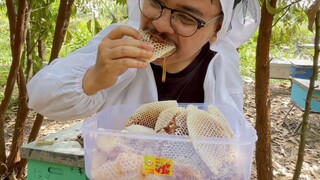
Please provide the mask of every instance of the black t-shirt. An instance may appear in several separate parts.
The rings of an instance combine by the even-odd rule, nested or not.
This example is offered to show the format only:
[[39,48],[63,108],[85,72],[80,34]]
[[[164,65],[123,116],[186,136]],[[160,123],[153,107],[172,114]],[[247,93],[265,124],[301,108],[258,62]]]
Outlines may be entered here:
[[157,87],[158,95],[158,100],[176,100],[180,103],[204,103],[204,93],[203,84],[206,74],[208,65],[215,54],[215,52],[211,51],[209,47],[211,45],[207,43],[193,62],[183,70],[180,72],[172,74],[168,73],[166,75],[166,80],[164,83],[161,81],[162,77],[162,67],[151,64],[153,71]]

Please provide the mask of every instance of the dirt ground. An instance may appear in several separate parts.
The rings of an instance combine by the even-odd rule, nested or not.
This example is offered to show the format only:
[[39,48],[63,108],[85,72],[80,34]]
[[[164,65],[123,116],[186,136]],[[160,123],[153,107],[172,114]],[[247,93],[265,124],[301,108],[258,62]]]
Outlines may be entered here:
[[[274,177],[281,180],[292,179],[295,167],[300,139],[299,131],[296,133],[296,129],[302,120],[303,111],[294,106],[290,98],[290,81],[284,80],[277,83],[272,83],[271,88],[271,111],[272,135],[271,133],[272,141],[272,154],[274,170]],[[320,179],[320,114],[311,113],[309,119],[310,127],[307,142],[303,167],[300,178],[307,180]],[[253,80],[249,78],[245,78],[245,114],[248,120],[255,126],[255,101],[254,84]],[[65,122],[64,123],[46,119],[43,124],[40,133],[39,138],[67,127],[82,120],[77,120]],[[8,150],[11,143],[12,135],[12,130],[14,127],[14,122],[15,114],[7,116],[5,126],[6,145]],[[30,132],[35,113],[30,113],[30,114],[25,133],[26,135]],[[255,163],[253,163],[252,172],[252,179],[256,179]]]
[[[291,82],[287,80],[283,80],[277,83],[272,83],[270,88],[271,110],[271,116],[270,114],[272,130],[271,134],[272,144],[273,173],[276,180],[283,180],[292,179],[297,159],[300,137],[300,132],[297,128],[302,120],[303,111],[293,104],[290,97],[291,91]],[[304,162],[301,174],[299,179],[308,180],[320,179],[320,113],[311,113],[309,117],[309,131],[306,144]],[[245,88],[245,114],[248,120],[255,126],[256,114],[255,115],[254,82],[250,79],[246,79]],[[256,178],[255,166],[253,166],[252,180]]]

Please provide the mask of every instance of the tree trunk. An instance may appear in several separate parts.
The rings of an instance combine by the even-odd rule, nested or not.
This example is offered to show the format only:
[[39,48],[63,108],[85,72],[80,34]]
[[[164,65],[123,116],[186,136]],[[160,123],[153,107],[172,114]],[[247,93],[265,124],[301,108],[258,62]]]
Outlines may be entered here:
[[[4,98],[0,105],[0,175],[4,173],[7,169],[5,166],[6,160],[6,151],[5,147],[4,130],[4,124],[5,114],[10,102],[10,98],[8,97],[6,98]],[[6,0],[7,12],[9,23],[10,37],[10,41],[11,51],[13,55],[14,37],[16,13],[15,12],[13,0]],[[8,92],[7,96],[11,96],[9,89],[8,88]]]
[[[269,52],[271,39],[272,29],[273,15],[269,13],[266,7],[266,3],[264,3],[262,9],[262,16],[259,31],[257,46],[256,55],[257,59],[256,64],[256,73],[255,78],[256,84],[255,88],[256,96],[255,94],[256,102],[256,112],[257,116],[256,123],[256,128],[258,136],[258,139],[256,147],[257,178],[263,180],[268,180],[273,179],[272,155],[271,150],[271,134],[270,111],[270,101],[269,72]],[[270,4],[274,7],[276,6],[276,0],[271,0]]]
[[26,64],[26,78],[27,82],[29,82],[33,74],[33,70],[32,53],[33,49],[31,45],[31,41],[30,32],[28,29],[26,40],[26,55],[27,59]]
[[42,40],[42,37],[39,37],[38,44],[38,55],[41,60],[42,64],[42,66],[45,61],[45,46]]
[[[32,127],[32,129],[29,135],[28,142],[29,143],[35,141],[39,133],[44,117],[42,115],[38,114],[37,115],[35,121]],[[18,168],[18,172],[17,177],[19,179],[23,178],[25,175],[25,168],[27,164],[27,159],[23,158],[22,158],[17,168]]]
[[310,82],[305,105],[305,110],[303,116],[301,131],[299,148],[298,153],[298,157],[297,161],[293,178],[293,180],[298,180],[300,175],[304,159],[306,140],[306,139],[308,131],[308,121],[311,107],[311,103],[315,86],[315,82],[317,78],[319,70],[318,66],[319,50],[319,44],[320,24],[320,11],[318,11],[316,17],[316,22],[315,20],[316,25],[315,42],[314,41],[315,47],[315,48],[313,60],[313,73],[310,79]]
[[16,121],[15,122],[15,127],[13,137],[12,145],[9,157],[8,158],[7,167],[8,165],[8,171],[11,172],[15,169],[17,164],[16,163],[20,161],[20,152],[19,150],[23,143],[23,138],[24,130],[28,113],[29,113],[29,109],[27,105],[27,97],[26,80],[23,71],[22,67],[20,67],[19,72],[18,80],[19,94],[19,104]]
[[[7,0],[7,5],[9,22],[10,26],[10,34],[12,54],[12,62],[8,77],[3,100],[0,106],[0,138],[1,136],[0,143],[0,163],[4,163],[2,165],[6,163],[6,159],[4,137],[4,122],[5,114],[8,108],[13,91],[15,81],[17,78],[18,71],[20,66],[23,47],[25,40],[25,16],[27,8],[27,4],[26,0],[20,0],[19,2],[18,13],[16,19],[15,17],[13,2],[12,0]],[[5,169],[3,166],[0,166],[0,174],[4,173]],[[14,22],[15,18],[17,22]]]
[[14,40],[15,35],[16,19],[16,14],[14,5],[14,1],[12,0],[6,0],[7,11],[9,23],[10,35],[10,40],[11,50],[12,54],[13,54]]
[[58,57],[60,51],[63,43],[66,31],[68,27],[69,22],[71,15],[72,10],[72,6],[74,2],[74,0],[60,0],[59,12],[58,15],[56,23],[56,27],[54,37],[52,48],[52,50],[50,58],[50,62]]
[[[19,103],[16,121],[15,122],[15,126],[11,148],[11,150],[7,161],[8,171],[9,173],[13,172],[14,169],[16,169],[17,164],[20,160],[20,148],[23,144],[24,130],[29,110],[27,103],[28,99],[27,95],[26,80],[22,66],[21,62],[20,65],[19,72],[18,74],[17,81],[19,93]],[[23,43],[20,43],[23,45],[26,39],[28,28],[29,30],[28,26],[30,18],[31,8],[30,6],[26,6],[26,12],[23,14],[25,17],[24,21],[21,22],[25,24],[24,25],[23,29],[20,30],[24,31],[23,33]],[[22,46],[21,52],[23,50]],[[20,63],[21,61],[21,56],[20,58]],[[30,1],[29,1],[30,4],[32,2]],[[29,3],[27,2],[26,2],[27,5]],[[28,53],[27,51],[27,55],[28,57]]]

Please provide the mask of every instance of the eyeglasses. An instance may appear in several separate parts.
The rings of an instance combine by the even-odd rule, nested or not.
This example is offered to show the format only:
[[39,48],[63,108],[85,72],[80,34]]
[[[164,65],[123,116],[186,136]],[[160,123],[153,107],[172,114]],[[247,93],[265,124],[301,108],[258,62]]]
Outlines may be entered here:
[[142,15],[149,19],[155,20],[159,19],[162,15],[164,9],[167,9],[171,11],[171,15],[170,22],[171,26],[176,33],[180,35],[185,37],[189,37],[195,34],[197,30],[207,25],[222,16],[223,15],[219,15],[207,21],[201,19],[190,14],[189,13],[180,11],[181,10],[172,9],[164,5],[161,1],[157,0],[139,0],[139,8]]

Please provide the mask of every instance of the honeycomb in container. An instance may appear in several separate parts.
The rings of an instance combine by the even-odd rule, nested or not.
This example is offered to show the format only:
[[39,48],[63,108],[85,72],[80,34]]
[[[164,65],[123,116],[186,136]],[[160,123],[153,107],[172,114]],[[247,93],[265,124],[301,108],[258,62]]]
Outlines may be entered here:
[[156,122],[155,129],[156,132],[159,133],[163,133],[181,135],[188,135],[187,122],[187,112],[185,108],[181,107],[173,107],[175,108],[170,108],[165,110],[161,112]]
[[[161,145],[158,150],[161,158],[162,157],[173,159],[186,159],[193,160],[197,157],[197,153],[192,144],[190,143],[181,142],[169,141],[162,141],[164,142],[159,142]],[[188,162],[191,163],[191,161]]]
[[190,136],[203,137],[225,138],[233,138],[234,136],[233,132],[225,118],[223,118],[211,114],[206,111],[202,110],[192,110],[188,112],[187,123],[188,128]]
[[127,127],[134,124],[139,125],[145,126],[154,129],[155,127],[155,125],[159,115],[163,110],[174,107],[178,107],[178,103],[175,101],[157,101],[159,102],[147,103],[149,104],[144,104],[137,109],[131,116],[128,121],[127,120],[126,127]]
[[103,151],[99,148],[94,148],[92,152],[92,160],[91,169],[94,170],[98,168],[102,165],[108,161],[108,154]]
[[125,153],[120,153],[114,161],[109,161],[105,163],[100,167],[92,171],[92,179],[102,180],[103,179],[113,179],[117,180],[119,179],[123,180],[142,179],[144,175],[142,171],[143,169],[144,160],[143,156],[128,152],[123,152]]
[[[109,173],[113,177],[117,176],[118,179],[209,179],[214,179],[237,178],[241,176],[231,173],[235,171],[235,147],[229,144],[210,144],[201,142],[203,137],[212,138],[223,138],[230,139],[234,137],[234,134],[223,114],[215,106],[209,106],[207,111],[198,109],[197,106],[191,105],[185,108],[179,107],[177,101],[160,101],[142,105],[132,114],[126,124],[124,132],[139,132],[148,134],[157,133],[164,133],[188,136],[191,142],[187,143],[186,142],[163,140],[155,140],[151,143],[149,139],[141,139],[132,137],[99,137],[97,143],[97,150],[93,151],[97,154],[93,159],[92,169],[93,177],[110,177],[104,173]],[[174,159],[174,172],[172,177],[157,176],[150,174],[144,174],[142,171],[143,167],[143,155],[152,154],[159,157]],[[208,169],[213,173],[213,176],[203,176],[197,168]],[[101,157],[105,152],[109,158]]]
[[142,133],[151,134],[155,133],[154,129],[140,125],[129,125],[131,126],[125,127],[126,128],[122,131],[125,132],[137,132]]
[[229,135],[233,137],[234,135],[234,134],[227,121],[226,122],[226,117],[224,116],[218,108],[212,105],[209,105],[208,108],[208,112],[214,117],[215,121],[219,121],[222,125],[222,126],[226,127],[224,129]]
[[204,178],[200,171],[183,162],[176,161],[174,171],[172,176],[162,176],[151,174],[145,174],[143,171],[144,160],[143,156],[132,153],[122,153],[113,161],[109,161],[92,171],[91,175],[93,180],[104,180],[102,179],[111,180],[132,180],[130,179],[139,180],[173,180],[171,179],[178,180],[186,179],[195,180],[204,180]]
[[115,162],[111,161],[108,161],[106,162],[100,166],[94,169],[92,169],[91,174],[91,179],[94,180],[101,180],[106,179],[111,180],[115,180],[119,179],[118,176],[118,175],[115,169]]
[[103,135],[98,136],[97,141],[97,147],[106,153],[110,154],[118,153],[124,151],[133,151],[133,149],[132,148],[125,145],[125,141],[123,137],[109,137],[102,134]]
[[[221,118],[202,110],[197,110],[188,113],[188,119],[187,123],[189,132],[189,136],[191,137],[191,141],[194,147],[200,156],[203,160],[208,166],[213,173],[218,174],[222,176],[227,175],[228,169],[223,167],[230,162],[235,162],[234,156],[235,156],[232,145],[228,144],[210,144],[201,142],[200,139],[201,137],[216,138],[225,138],[230,139],[234,137],[232,130],[228,124],[225,119],[216,119]],[[218,109],[213,109],[211,110],[215,111]]]

